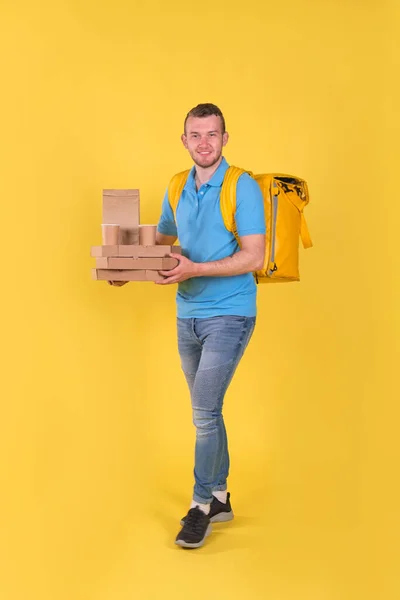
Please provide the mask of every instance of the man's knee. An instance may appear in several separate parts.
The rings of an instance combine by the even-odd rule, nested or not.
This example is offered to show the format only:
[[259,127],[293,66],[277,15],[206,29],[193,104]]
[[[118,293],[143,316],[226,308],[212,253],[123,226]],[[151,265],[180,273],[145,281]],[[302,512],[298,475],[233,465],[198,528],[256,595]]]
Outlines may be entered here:
[[222,417],[221,411],[215,410],[209,410],[199,409],[193,408],[193,423],[196,428],[198,436],[206,436],[211,434],[218,430],[219,424]]

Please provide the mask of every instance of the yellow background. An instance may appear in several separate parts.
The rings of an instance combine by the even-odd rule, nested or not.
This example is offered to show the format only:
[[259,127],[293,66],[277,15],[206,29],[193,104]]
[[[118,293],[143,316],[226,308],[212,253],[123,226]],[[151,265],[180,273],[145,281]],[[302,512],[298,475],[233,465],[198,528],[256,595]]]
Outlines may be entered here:
[[[279,2],[160,2],[72,0],[57,2],[1,2],[1,327],[2,355],[0,441],[0,595],[3,600],[56,600],[199,599],[338,600],[398,598],[399,472],[398,417],[398,246],[399,201],[395,183],[398,98],[398,2],[379,0],[283,0]],[[140,187],[142,224],[157,222],[164,190],[172,174],[191,165],[179,139],[185,113],[198,102],[214,102],[223,108],[231,138],[225,154],[229,162],[257,172],[278,171],[298,174],[309,182],[311,202],[305,211],[315,248],[301,253],[301,283],[260,287],[258,327],[225,400],[232,462],[230,483],[236,520],[230,527],[216,526],[204,549],[186,553],[172,543],[191,498],[194,435],[189,400],[176,349],[174,288],[132,283],[119,290],[91,280],[90,246],[100,243],[101,189]]]

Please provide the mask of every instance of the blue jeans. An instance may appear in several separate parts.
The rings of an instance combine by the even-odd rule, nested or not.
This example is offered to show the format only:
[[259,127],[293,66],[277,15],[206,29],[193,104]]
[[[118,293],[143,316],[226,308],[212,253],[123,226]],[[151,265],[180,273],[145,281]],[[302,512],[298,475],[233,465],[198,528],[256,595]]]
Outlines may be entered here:
[[196,318],[178,319],[178,344],[182,368],[190,390],[193,414],[193,420],[196,430],[195,465],[194,473],[195,481],[193,499],[200,503],[210,503],[213,497],[212,491],[227,490],[227,479],[229,471],[229,458],[227,438],[222,412],[224,396],[242,356],[252,335],[255,325],[256,317],[234,316],[227,315],[208,318]]

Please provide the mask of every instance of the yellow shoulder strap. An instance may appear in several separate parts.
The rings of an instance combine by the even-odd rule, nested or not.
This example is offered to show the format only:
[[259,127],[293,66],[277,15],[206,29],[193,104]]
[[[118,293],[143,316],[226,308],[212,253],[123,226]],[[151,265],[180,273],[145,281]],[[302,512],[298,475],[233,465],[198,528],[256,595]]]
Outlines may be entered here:
[[303,192],[303,205],[301,211],[301,216],[300,235],[302,242],[304,250],[305,249],[311,248],[313,245],[308,228],[305,218],[304,214],[304,210],[305,206],[309,203],[309,194],[307,182],[298,178],[297,179],[301,181]]
[[220,207],[222,216],[226,229],[234,234],[239,244],[239,238],[234,217],[236,210],[236,190],[239,177],[246,172],[252,175],[252,173],[243,169],[231,165],[226,172],[222,186],[220,198]]
[[169,184],[168,189],[168,198],[173,212],[175,216],[178,203],[184,187],[186,183],[190,170],[186,170],[177,174],[173,176]]
[[304,249],[306,249],[312,247],[313,245],[309,232],[308,228],[303,212],[301,212],[301,218],[300,235]]

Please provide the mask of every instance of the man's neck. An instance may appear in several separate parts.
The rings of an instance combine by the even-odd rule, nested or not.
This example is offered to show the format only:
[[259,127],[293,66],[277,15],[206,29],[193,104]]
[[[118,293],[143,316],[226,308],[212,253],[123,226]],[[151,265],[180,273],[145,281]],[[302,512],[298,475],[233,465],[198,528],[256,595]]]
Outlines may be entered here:
[[222,155],[217,163],[216,163],[210,167],[206,168],[202,168],[197,165],[195,167],[196,172],[195,177],[196,184],[198,189],[204,184],[208,182],[212,177],[220,165],[223,159]]

